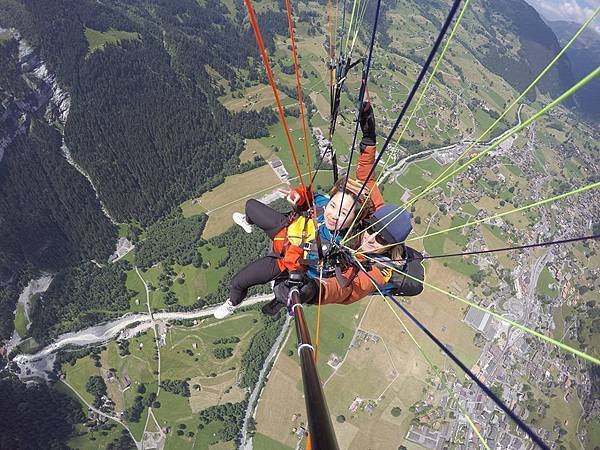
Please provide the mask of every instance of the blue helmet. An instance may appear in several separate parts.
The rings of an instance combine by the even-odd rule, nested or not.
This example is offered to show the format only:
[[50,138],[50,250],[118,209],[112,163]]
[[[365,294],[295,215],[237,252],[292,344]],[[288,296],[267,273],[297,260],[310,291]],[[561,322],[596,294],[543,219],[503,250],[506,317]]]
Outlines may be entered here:
[[390,204],[386,204],[373,213],[369,222],[372,223],[378,223],[371,229],[378,232],[383,239],[390,244],[404,242],[412,230],[412,216],[410,212],[405,210],[401,206]]

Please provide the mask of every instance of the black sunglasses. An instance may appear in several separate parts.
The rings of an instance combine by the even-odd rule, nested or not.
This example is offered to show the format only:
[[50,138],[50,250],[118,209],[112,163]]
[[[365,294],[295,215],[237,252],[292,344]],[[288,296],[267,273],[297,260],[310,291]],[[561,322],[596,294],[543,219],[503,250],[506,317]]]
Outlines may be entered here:
[[370,235],[376,234],[375,236],[375,240],[379,245],[384,246],[388,245],[389,244],[383,237],[380,233],[382,227],[375,223],[372,226],[370,223],[366,223],[370,229],[364,231],[366,232]]

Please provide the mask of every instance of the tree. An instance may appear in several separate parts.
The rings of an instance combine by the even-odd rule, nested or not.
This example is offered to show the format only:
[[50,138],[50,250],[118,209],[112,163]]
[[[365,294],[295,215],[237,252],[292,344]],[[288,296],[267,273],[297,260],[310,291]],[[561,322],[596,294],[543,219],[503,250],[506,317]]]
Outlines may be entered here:
[[27,385],[16,378],[5,374],[0,379],[0,443],[0,448],[13,449],[23,448],[38,449],[57,449],[68,448],[67,443],[74,434],[76,424],[85,422],[85,417],[80,404],[66,395],[62,394],[44,383],[32,383]]
[[104,396],[107,392],[107,388],[103,378],[100,376],[94,375],[96,376],[91,376],[86,384],[86,391],[91,394],[95,396],[96,398]]
[[214,349],[213,348],[213,353],[216,358],[219,359],[225,359],[230,358],[233,354],[233,349],[230,347],[218,347]]
[[[161,383],[161,387],[165,390],[174,394],[180,395],[184,397],[190,397],[190,392],[189,383],[185,380],[163,380]],[[200,387],[199,385],[195,385],[196,386]]]
[[138,386],[137,391],[140,394],[144,394],[146,392],[146,388],[144,383],[142,383]]
[[394,417],[398,417],[400,416],[402,412],[401,408],[396,406],[391,409],[391,415]]
[[343,423],[347,420],[346,419],[344,415],[339,415],[336,417],[336,421],[339,423]]

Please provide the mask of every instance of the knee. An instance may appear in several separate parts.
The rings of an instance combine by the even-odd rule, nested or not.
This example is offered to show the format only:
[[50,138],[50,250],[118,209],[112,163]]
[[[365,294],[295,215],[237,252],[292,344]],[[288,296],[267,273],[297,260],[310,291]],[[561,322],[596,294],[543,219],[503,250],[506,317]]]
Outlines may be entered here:
[[420,295],[423,291],[423,284],[418,282],[414,280],[410,280],[412,281],[405,284],[402,289],[402,296],[415,296]]
[[248,199],[245,205],[245,210],[247,214],[250,211],[255,211],[257,207],[261,206],[264,204],[263,203],[255,199]]
[[246,220],[250,223],[252,223],[254,218],[255,218],[259,208],[264,205],[261,202],[255,199],[250,199],[246,202],[245,207]]
[[247,287],[245,282],[244,281],[243,277],[240,276],[240,274],[237,274],[232,278],[231,283],[231,288],[238,291],[242,291],[246,289]]

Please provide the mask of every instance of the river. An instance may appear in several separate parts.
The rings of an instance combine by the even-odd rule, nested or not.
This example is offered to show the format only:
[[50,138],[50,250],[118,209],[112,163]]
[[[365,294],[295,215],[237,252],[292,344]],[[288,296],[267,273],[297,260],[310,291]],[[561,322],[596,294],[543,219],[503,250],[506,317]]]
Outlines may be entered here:
[[[53,278],[51,274],[44,273],[40,278],[32,279],[24,289],[20,295],[15,310],[15,315],[16,315],[20,304],[22,305],[27,323],[27,329],[29,329],[30,323],[30,310],[31,306],[30,304],[31,300],[34,296],[47,290]],[[22,336],[21,337],[15,328],[12,335],[11,339],[7,342],[6,347],[7,355],[15,348],[23,341]]]
[[[132,337],[133,334],[144,331],[152,327],[154,322],[161,321],[167,322],[178,320],[193,319],[211,316],[214,312],[217,306],[212,306],[188,312],[160,312],[154,314],[154,320],[146,313],[129,313],[115,320],[78,331],[64,334],[59,336],[56,341],[34,354],[20,354],[11,359],[20,369],[20,378],[25,379],[36,377],[48,380],[48,375],[53,369],[56,351],[67,346],[85,346],[93,344],[101,344],[114,339]],[[272,299],[272,293],[251,297],[244,302],[244,307]],[[128,329],[137,322],[133,330]]]

